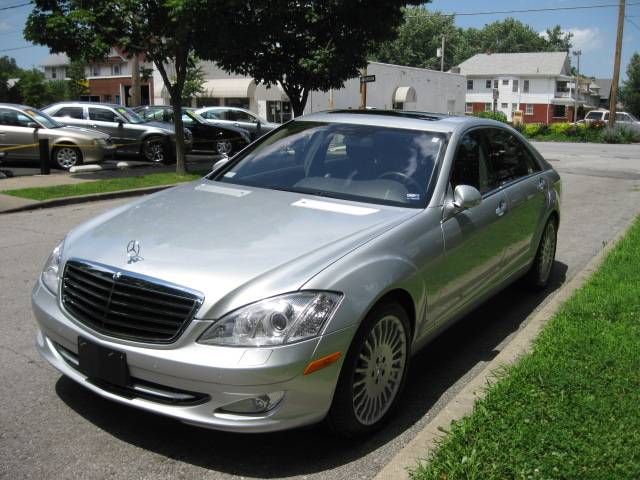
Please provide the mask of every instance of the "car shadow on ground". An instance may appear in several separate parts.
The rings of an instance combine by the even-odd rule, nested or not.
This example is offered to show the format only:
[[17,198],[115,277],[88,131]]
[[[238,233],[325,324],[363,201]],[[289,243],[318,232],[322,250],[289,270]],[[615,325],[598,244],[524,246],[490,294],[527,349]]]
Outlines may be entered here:
[[550,285],[546,290],[533,295],[516,283],[468,315],[431,343],[413,358],[406,389],[396,412],[384,429],[370,437],[350,440],[337,438],[318,425],[286,432],[247,435],[227,433],[187,426],[171,419],[140,411],[103,399],[63,376],[56,382],[56,392],[67,405],[90,422],[122,441],[172,459],[232,475],[271,478],[310,474],[336,468],[359,459],[388,443],[411,427],[425,415],[448,389],[480,363],[490,361],[500,352],[496,349],[503,340],[520,328],[525,320],[542,302],[565,282],[567,266],[557,261]]

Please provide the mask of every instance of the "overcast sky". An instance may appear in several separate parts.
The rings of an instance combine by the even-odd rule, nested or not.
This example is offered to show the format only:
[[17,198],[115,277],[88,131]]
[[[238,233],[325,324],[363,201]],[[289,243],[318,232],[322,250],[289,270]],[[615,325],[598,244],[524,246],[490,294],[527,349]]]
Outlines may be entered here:
[[[459,26],[470,27],[481,27],[485,24],[511,16],[531,25],[536,30],[542,32],[548,27],[560,24],[563,29],[574,34],[574,46],[582,50],[581,71],[588,75],[607,78],[612,77],[614,47],[616,35],[617,7],[574,10],[464,16],[457,16],[456,21]],[[47,48],[34,46],[17,50],[6,50],[30,45],[22,36],[25,20],[32,7],[28,5],[20,8],[5,10],[0,18],[0,55],[8,55],[14,57],[19,65],[26,68],[37,66],[48,54]],[[616,4],[617,0],[495,0],[490,2],[473,0],[433,0],[428,8],[440,10],[446,13],[528,9],[526,8],[569,7],[584,5],[595,5]],[[632,53],[640,50],[640,0],[627,0],[627,13],[628,19],[625,23],[625,30],[622,60],[622,71],[623,75]],[[0,8],[25,3],[25,0],[0,0]]]

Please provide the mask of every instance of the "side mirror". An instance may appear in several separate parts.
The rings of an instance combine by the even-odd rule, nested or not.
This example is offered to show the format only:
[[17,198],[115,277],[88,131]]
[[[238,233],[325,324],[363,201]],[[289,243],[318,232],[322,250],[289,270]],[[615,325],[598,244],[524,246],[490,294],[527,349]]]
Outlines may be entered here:
[[444,220],[452,217],[462,211],[471,208],[480,204],[482,199],[480,192],[474,187],[467,185],[459,185],[454,189],[453,199],[446,202],[444,206]]
[[117,124],[118,122],[118,127],[121,127],[119,128],[123,127],[124,123],[122,119],[118,119]]
[[229,157],[225,156],[225,157],[217,161],[213,164],[212,171],[213,172],[217,171],[225,165],[226,165],[229,160]]
[[476,206],[481,203],[482,197],[479,191],[475,187],[467,185],[458,185],[454,191],[454,195],[453,206],[459,211],[465,210]]
[[40,129],[40,125],[38,123],[34,122],[28,122],[27,125],[28,128]]

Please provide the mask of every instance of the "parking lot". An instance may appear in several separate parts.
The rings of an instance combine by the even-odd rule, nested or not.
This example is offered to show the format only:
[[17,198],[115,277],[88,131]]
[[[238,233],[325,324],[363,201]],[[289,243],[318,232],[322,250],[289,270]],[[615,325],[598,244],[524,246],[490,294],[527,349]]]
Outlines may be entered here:
[[30,305],[30,290],[50,250],[74,225],[129,200],[111,200],[0,216],[0,245],[3,254],[0,271],[0,356],[2,389],[0,393],[0,476],[8,478],[196,478],[323,478],[340,479],[371,478],[489,361],[496,356],[528,319],[556,290],[577,273],[640,209],[640,145],[535,144],[562,176],[564,191],[556,266],[551,288],[534,296],[516,285],[475,311],[434,342],[414,358],[405,393],[397,413],[387,427],[372,437],[350,441],[338,439],[318,427],[274,434],[244,436],[195,428],[106,401],[59,375],[38,356],[33,345],[36,331]]

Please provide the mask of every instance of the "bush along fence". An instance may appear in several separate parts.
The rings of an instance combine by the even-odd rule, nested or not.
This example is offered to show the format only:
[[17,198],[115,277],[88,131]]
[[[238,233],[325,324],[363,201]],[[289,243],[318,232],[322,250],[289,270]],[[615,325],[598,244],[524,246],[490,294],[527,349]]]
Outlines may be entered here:
[[[535,123],[526,124],[523,123],[513,126],[529,139],[540,141],[581,142],[622,144],[631,143],[640,143],[640,129],[622,125],[618,125],[613,129],[609,129],[604,122],[580,123],[576,124],[566,122],[562,123],[543,124]],[[501,112],[482,112],[474,115],[481,118],[493,119],[505,123],[509,123],[505,114]]]

